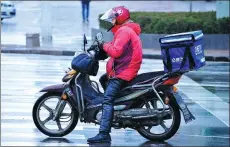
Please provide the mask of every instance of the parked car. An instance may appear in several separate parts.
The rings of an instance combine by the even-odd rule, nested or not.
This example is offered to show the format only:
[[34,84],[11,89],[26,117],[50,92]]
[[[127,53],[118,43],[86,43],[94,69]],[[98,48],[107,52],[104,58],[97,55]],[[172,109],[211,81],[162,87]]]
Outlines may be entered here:
[[16,16],[16,9],[13,3],[9,1],[1,1],[1,20],[5,19],[6,18],[11,18]]

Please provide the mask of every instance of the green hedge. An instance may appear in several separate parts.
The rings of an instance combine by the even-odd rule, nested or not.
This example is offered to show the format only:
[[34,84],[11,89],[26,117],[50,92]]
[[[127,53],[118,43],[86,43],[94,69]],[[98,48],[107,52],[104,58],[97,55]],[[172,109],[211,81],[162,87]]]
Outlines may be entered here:
[[[183,32],[198,30],[202,30],[204,32],[202,33],[211,34],[230,34],[230,17],[226,18],[216,19],[216,12],[174,12],[170,13],[160,12],[132,12],[131,15],[131,19],[135,22],[139,23],[142,29],[142,33],[164,34],[169,34]],[[104,21],[99,20],[100,22],[100,27],[103,28],[107,29],[112,25]],[[98,16],[101,17],[101,15]]]

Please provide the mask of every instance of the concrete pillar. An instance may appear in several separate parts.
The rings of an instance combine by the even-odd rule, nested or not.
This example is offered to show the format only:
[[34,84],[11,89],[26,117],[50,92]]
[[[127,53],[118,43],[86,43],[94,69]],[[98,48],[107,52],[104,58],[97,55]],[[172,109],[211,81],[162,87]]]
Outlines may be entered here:
[[217,0],[216,3],[216,17],[218,18],[229,17],[229,10],[230,2],[226,0]]
[[27,33],[26,36],[26,47],[40,47],[40,43],[39,34],[37,33]]
[[42,42],[52,42],[52,10],[51,1],[41,1],[41,12],[42,10],[41,15],[41,36]]
[[192,1],[190,1],[189,8],[190,9],[189,12],[192,12]]

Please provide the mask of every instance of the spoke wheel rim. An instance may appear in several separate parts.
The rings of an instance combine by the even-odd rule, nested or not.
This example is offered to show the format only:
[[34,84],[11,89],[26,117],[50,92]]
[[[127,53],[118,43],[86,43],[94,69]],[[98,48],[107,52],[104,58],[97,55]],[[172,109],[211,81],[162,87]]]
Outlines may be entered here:
[[[172,118],[168,120],[172,120],[172,122],[170,126],[170,127],[165,126],[167,127],[165,130],[164,126],[165,128],[164,120],[159,123],[159,125],[155,126],[144,126],[139,129],[143,130],[150,135],[158,135],[156,136],[160,135],[164,135],[168,133],[173,128],[175,121],[174,112],[171,106],[170,105],[166,105],[169,109],[170,110],[166,110],[164,111],[169,111],[171,112],[171,116]],[[164,133],[157,133],[151,132],[152,128],[156,127],[159,126],[166,131],[162,132]],[[145,106],[145,104],[141,106],[141,107]],[[154,107],[153,105],[152,107]]]
[[[37,109],[37,116],[36,114],[38,122],[41,127],[48,132],[58,134],[56,133],[61,133],[67,130],[68,130],[68,129],[71,125],[73,123],[74,113],[71,106],[67,100],[66,106],[70,106],[69,107],[71,111],[70,113],[61,113],[64,114],[64,116],[70,116],[71,119],[70,120],[66,126],[65,128],[59,126],[61,123],[60,119],[59,119],[55,121],[52,120],[55,108],[53,109],[48,106],[47,107],[47,103],[46,105],[45,102],[51,99],[58,99],[58,103],[60,101],[61,97],[59,96],[50,96],[46,98],[39,104],[39,105]],[[43,108],[50,113],[48,117],[46,117],[46,119],[42,121],[40,115],[41,108]],[[49,122],[51,121],[55,122],[58,129],[56,130],[47,128],[45,125]],[[63,116],[62,114],[60,118]],[[68,114],[70,115],[67,115]]]

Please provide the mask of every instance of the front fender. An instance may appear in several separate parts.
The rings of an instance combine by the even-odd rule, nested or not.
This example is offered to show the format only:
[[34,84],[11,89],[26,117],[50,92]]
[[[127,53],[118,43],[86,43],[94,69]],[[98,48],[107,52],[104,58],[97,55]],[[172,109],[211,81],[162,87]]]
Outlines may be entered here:
[[42,92],[63,92],[64,90],[64,84],[55,84],[57,85],[52,85],[44,88],[41,90],[39,91]]

